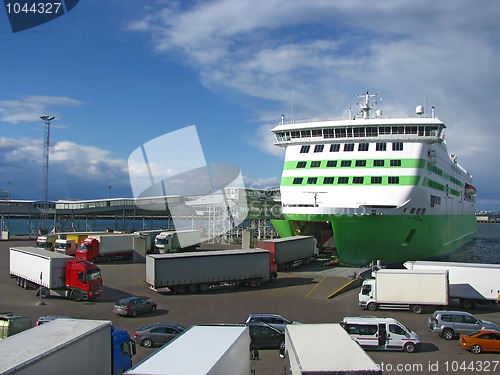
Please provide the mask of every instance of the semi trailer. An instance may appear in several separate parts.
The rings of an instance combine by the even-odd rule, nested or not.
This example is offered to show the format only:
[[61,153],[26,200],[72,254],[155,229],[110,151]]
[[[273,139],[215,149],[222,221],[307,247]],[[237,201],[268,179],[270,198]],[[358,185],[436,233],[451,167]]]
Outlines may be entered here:
[[76,253],[76,259],[82,259],[96,263],[102,261],[107,261],[125,259],[132,259],[133,255],[134,241],[134,234],[107,234],[105,235],[96,235],[85,238],[78,246]]
[[166,254],[149,254],[146,258],[146,282],[152,289],[168,288],[175,293],[181,294],[187,291],[192,292],[198,291],[205,292],[211,287],[231,284],[259,286],[264,282],[272,281],[277,273],[276,268],[269,251],[261,249],[238,249],[236,250],[224,250]]
[[307,264],[317,259],[318,253],[317,240],[312,236],[294,236],[288,237],[258,241],[256,247],[269,250],[273,257],[274,257],[278,267],[278,271],[290,269],[297,264]]
[[201,242],[201,231],[197,230],[177,230],[175,231],[165,231],[158,234],[155,238],[155,246],[159,253],[163,254],[170,253],[183,252],[190,251],[194,251],[200,246]]
[[31,247],[10,247],[10,275],[16,278],[17,285],[26,289],[35,288],[43,296],[56,296],[70,298],[76,301],[89,300],[97,297],[102,294],[102,279],[100,269],[96,265],[86,261],[80,260],[75,260],[73,257],[42,249]]

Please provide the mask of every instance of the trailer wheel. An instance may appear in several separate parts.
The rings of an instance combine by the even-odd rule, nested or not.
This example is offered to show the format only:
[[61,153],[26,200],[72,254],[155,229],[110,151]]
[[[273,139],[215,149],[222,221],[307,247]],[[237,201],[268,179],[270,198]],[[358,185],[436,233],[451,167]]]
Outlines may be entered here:
[[367,305],[367,309],[370,311],[377,311],[378,309],[378,307],[376,303],[372,302],[371,302]]
[[82,301],[83,297],[82,292],[78,290],[74,290],[71,295],[71,297],[73,301],[78,302]]
[[472,309],[474,306],[474,301],[469,299],[462,299],[461,298],[460,303],[462,307],[462,308],[467,309],[465,310]]
[[209,285],[207,283],[203,283],[199,285],[199,288],[200,292],[204,293],[208,291],[209,287]]
[[417,314],[422,314],[423,312],[423,306],[421,305],[413,305],[412,307],[412,311]]
[[19,287],[21,284],[21,278],[20,277],[16,277],[16,283]]
[[184,285],[178,285],[177,287],[176,285],[175,292],[177,294],[184,294],[186,291],[186,286]]
[[188,289],[189,294],[190,293],[194,293],[196,292],[198,288],[197,284],[189,284],[187,289]]

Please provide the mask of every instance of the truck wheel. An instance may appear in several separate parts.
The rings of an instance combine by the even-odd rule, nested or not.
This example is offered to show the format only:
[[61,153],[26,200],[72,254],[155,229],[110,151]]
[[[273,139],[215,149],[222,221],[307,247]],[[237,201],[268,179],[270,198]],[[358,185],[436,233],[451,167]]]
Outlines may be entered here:
[[443,338],[447,340],[452,340],[454,337],[454,331],[451,329],[449,328],[447,328],[443,330],[442,334],[442,338]]
[[176,286],[175,290],[176,294],[184,294],[186,291],[186,286],[184,285],[180,285]]
[[410,342],[409,342],[404,345],[404,349],[407,353],[411,353],[415,352],[416,348],[415,344]]
[[261,286],[261,281],[262,280],[259,279],[255,280],[254,285],[256,288],[262,287]]
[[423,306],[421,305],[413,305],[412,307],[412,311],[417,314],[422,314],[423,312]]
[[82,301],[83,297],[81,291],[77,290],[74,290],[71,296],[72,300],[76,302],[78,302]]
[[471,300],[467,299],[464,299],[460,300],[461,307],[467,310],[468,309],[472,309],[474,306],[474,302]]
[[142,340],[141,344],[143,347],[150,348],[152,347],[153,343],[151,339],[145,338],[147,339]]
[[190,293],[194,293],[196,292],[198,288],[197,284],[189,284],[188,287],[188,292]]
[[481,353],[482,349],[480,345],[476,344],[475,344],[471,346],[470,351],[475,354],[477,354]]
[[203,283],[201,284],[200,284],[199,288],[200,292],[204,293],[208,291],[209,287],[208,284],[204,283]]
[[97,259],[96,258],[92,258],[91,261],[92,263],[97,264]]
[[371,302],[367,305],[367,309],[370,311],[377,311],[378,309],[378,307],[376,303],[372,302]]

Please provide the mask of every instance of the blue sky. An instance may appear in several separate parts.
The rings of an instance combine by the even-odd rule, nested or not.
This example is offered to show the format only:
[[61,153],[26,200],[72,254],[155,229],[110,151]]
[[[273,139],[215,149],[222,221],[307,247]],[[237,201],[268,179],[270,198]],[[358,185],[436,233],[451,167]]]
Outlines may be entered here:
[[49,198],[90,199],[108,197],[110,184],[112,197],[132,197],[127,161],[130,154],[141,145],[166,133],[195,124],[206,160],[210,163],[232,163],[240,168],[247,187],[278,187],[284,154],[274,145],[270,129],[278,123],[282,113],[289,119],[336,118],[345,115],[349,107],[356,105],[356,95],[368,91],[377,93],[384,99],[378,106],[389,116],[413,114],[416,105],[435,105],[437,115],[448,127],[446,134],[449,150],[457,154],[460,162],[473,176],[478,192],[478,209],[500,210],[500,175],[495,165],[500,159],[500,137],[497,93],[500,82],[498,63],[500,59],[500,3],[496,1],[475,2],[462,0],[426,1],[387,1],[344,0],[182,1],[84,0],[64,16],[32,29],[12,34],[4,7],[0,11],[0,189],[7,190],[9,180],[12,199],[40,199],[42,195],[43,114],[53,115],[49,175]]

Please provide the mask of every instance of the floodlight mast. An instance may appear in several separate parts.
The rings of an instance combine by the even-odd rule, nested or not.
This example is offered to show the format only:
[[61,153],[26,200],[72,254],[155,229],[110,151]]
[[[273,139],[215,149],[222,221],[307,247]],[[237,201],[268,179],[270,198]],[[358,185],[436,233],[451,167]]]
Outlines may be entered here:
[[41,220],[43,229],[46,229],[47,223],[49,205],[48,200],[48,177],[49,161],[50,139],[50,122],[56,118],[53,116],[45,115],[40,117],[45,123],[44,136],[43,164],[42,179],[43,179],[42,184],[42,213]]

